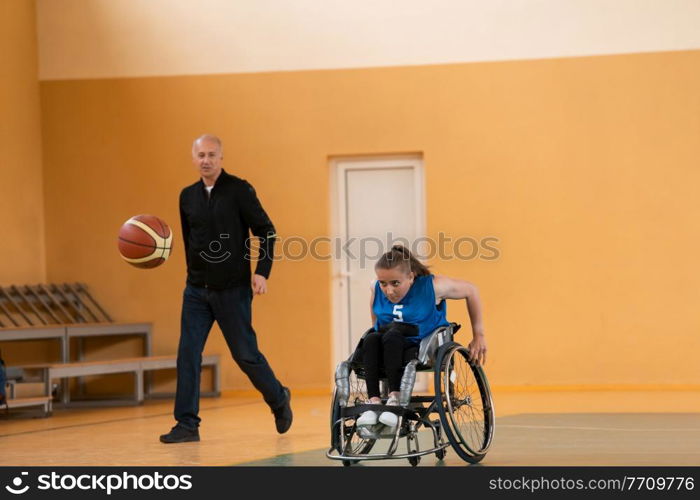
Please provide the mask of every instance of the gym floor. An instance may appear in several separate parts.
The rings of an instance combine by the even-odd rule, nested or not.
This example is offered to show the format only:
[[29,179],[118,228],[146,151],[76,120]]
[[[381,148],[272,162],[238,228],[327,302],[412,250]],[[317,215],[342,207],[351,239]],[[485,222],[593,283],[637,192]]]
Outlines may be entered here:
[[[166,466],[206,465],[315,466],[340,466],[339,462],[327,460],[330,396],[294,391],[292,402],[296,421],[286,435],[276,435],[272,414],[258,396],[228,393],[220,398],[201,400],[201,442],[164,445],[158,441],[159,434],[167,432],[173,424],[171,400],[148,401],[145,405],[105,408],[57,409],[51,418],[34,418],[36,410],[13,411],[8,415],[0,415],[0,466],[118,465],[123,466],[151,465]],[[700,394],[696,391],[659,391],[521,392],[495,391],[494,398],[497,415],[494,442],[482,465],[506,466],[519,465],[700,465]],[[433,456],[424,456],[419,466],[466,466],[448,447],[447,457],[441,463]],[[359,466],[409,465],[407,459],[363,462]],[[427,445],[431,435],[425,434],[422,440]]]

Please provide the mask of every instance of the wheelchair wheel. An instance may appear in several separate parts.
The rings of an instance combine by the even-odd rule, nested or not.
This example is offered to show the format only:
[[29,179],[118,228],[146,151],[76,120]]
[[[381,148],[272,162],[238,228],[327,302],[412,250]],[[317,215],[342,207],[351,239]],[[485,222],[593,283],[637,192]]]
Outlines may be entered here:
[[468,361],[468,349],[455,342],[451,342],[442,346],[437,354],[434,379],[437,408],[445,434],[456,453],[464,460],[471,463],[477,463],[484,457],[491,443],[494,429],[494,415],[492,398],[487,379],[481,367]]
[[[340,407],[338,400],[337,394],[334,390],[334,394],[331,407],[331,418],[330,422],[331,430],[331,446],[340,453],[345,454],[361,455],[369,453],[377,440],[361,438],[356,432],[357,428],[353,419],[346,418],[341,428],[335,424],[340,418]],[[347,407],[363,404],[368,398],[364,379],[358,378],[356,372],[351,368],[349,373],[350,393],[348,398]],[[342,448],[340,431],[345,435],[345,449]],[[343,465],[352,465],[358,461],[343,460]]]

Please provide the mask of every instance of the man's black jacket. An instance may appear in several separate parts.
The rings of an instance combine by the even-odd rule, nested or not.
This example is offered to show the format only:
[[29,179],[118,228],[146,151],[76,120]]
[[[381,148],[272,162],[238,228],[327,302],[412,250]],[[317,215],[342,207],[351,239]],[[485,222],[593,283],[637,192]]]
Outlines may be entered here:
[[[255,273],[268,278],[271,270],[275,237],[275,228],[257,198],[254,188],[247,181],[226,173],[223,168],[209,195],[202,180],[184,188],[179,196],[180,214],[188,271],[187,281],[192,285],[216,289],[222,289],[241,285],[250,286],[251,278],[250,272],[251,248],[260,249]],[[249,240],[249,231],[260,239],[258,246]]]

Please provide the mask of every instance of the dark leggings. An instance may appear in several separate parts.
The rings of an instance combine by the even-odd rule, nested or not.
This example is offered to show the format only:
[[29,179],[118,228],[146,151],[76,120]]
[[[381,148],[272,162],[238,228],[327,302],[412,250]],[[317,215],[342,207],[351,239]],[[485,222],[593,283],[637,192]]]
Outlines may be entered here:
[[362,347],[363,361],[368,397],[380,397],[379,381],[380,377],[380,368],[383,364],[388,381],[390,392],[400,391],[400,386],[403,365],[417,356],[418,345],[410,340],[410,337],[405,336],[406,328],[413,325],[400,325],[396,328],[393,323],[386,327],[380,328],[379,332],[373,332],[366,335],[363,341]]

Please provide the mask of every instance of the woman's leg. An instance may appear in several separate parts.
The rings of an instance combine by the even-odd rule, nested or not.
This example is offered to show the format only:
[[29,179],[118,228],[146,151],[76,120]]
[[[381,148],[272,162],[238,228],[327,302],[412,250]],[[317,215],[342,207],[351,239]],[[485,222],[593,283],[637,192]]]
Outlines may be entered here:
[[365,373],[365,377],[367,388],[368,398],[380,398],[379,375],[379,370],[382,359],[382,334],[378,332],[373,332],[364,337],[362,348],[362,359]]
[[401,379],[403,374],[404,351],[412,345],[402,334],[394,330],[390,329],[382,335],[382,341],[384,365],[388,381],[389,389],[390,393],[399,392]]
[[[403,373],[404,360],[412,351],[415,355],[415,348],[413,343],[405,337],[401,331],[391,329],[384,333],[382,340],[383,347],[384,365],[387,376],[389,388],[389,397],[387,403],[390,406],[399,406],[401,380]],[[379,422],[390,427],[395,427],[398,423],[398,417],[394,412],[385,411],[380,414],[378,418]]]

